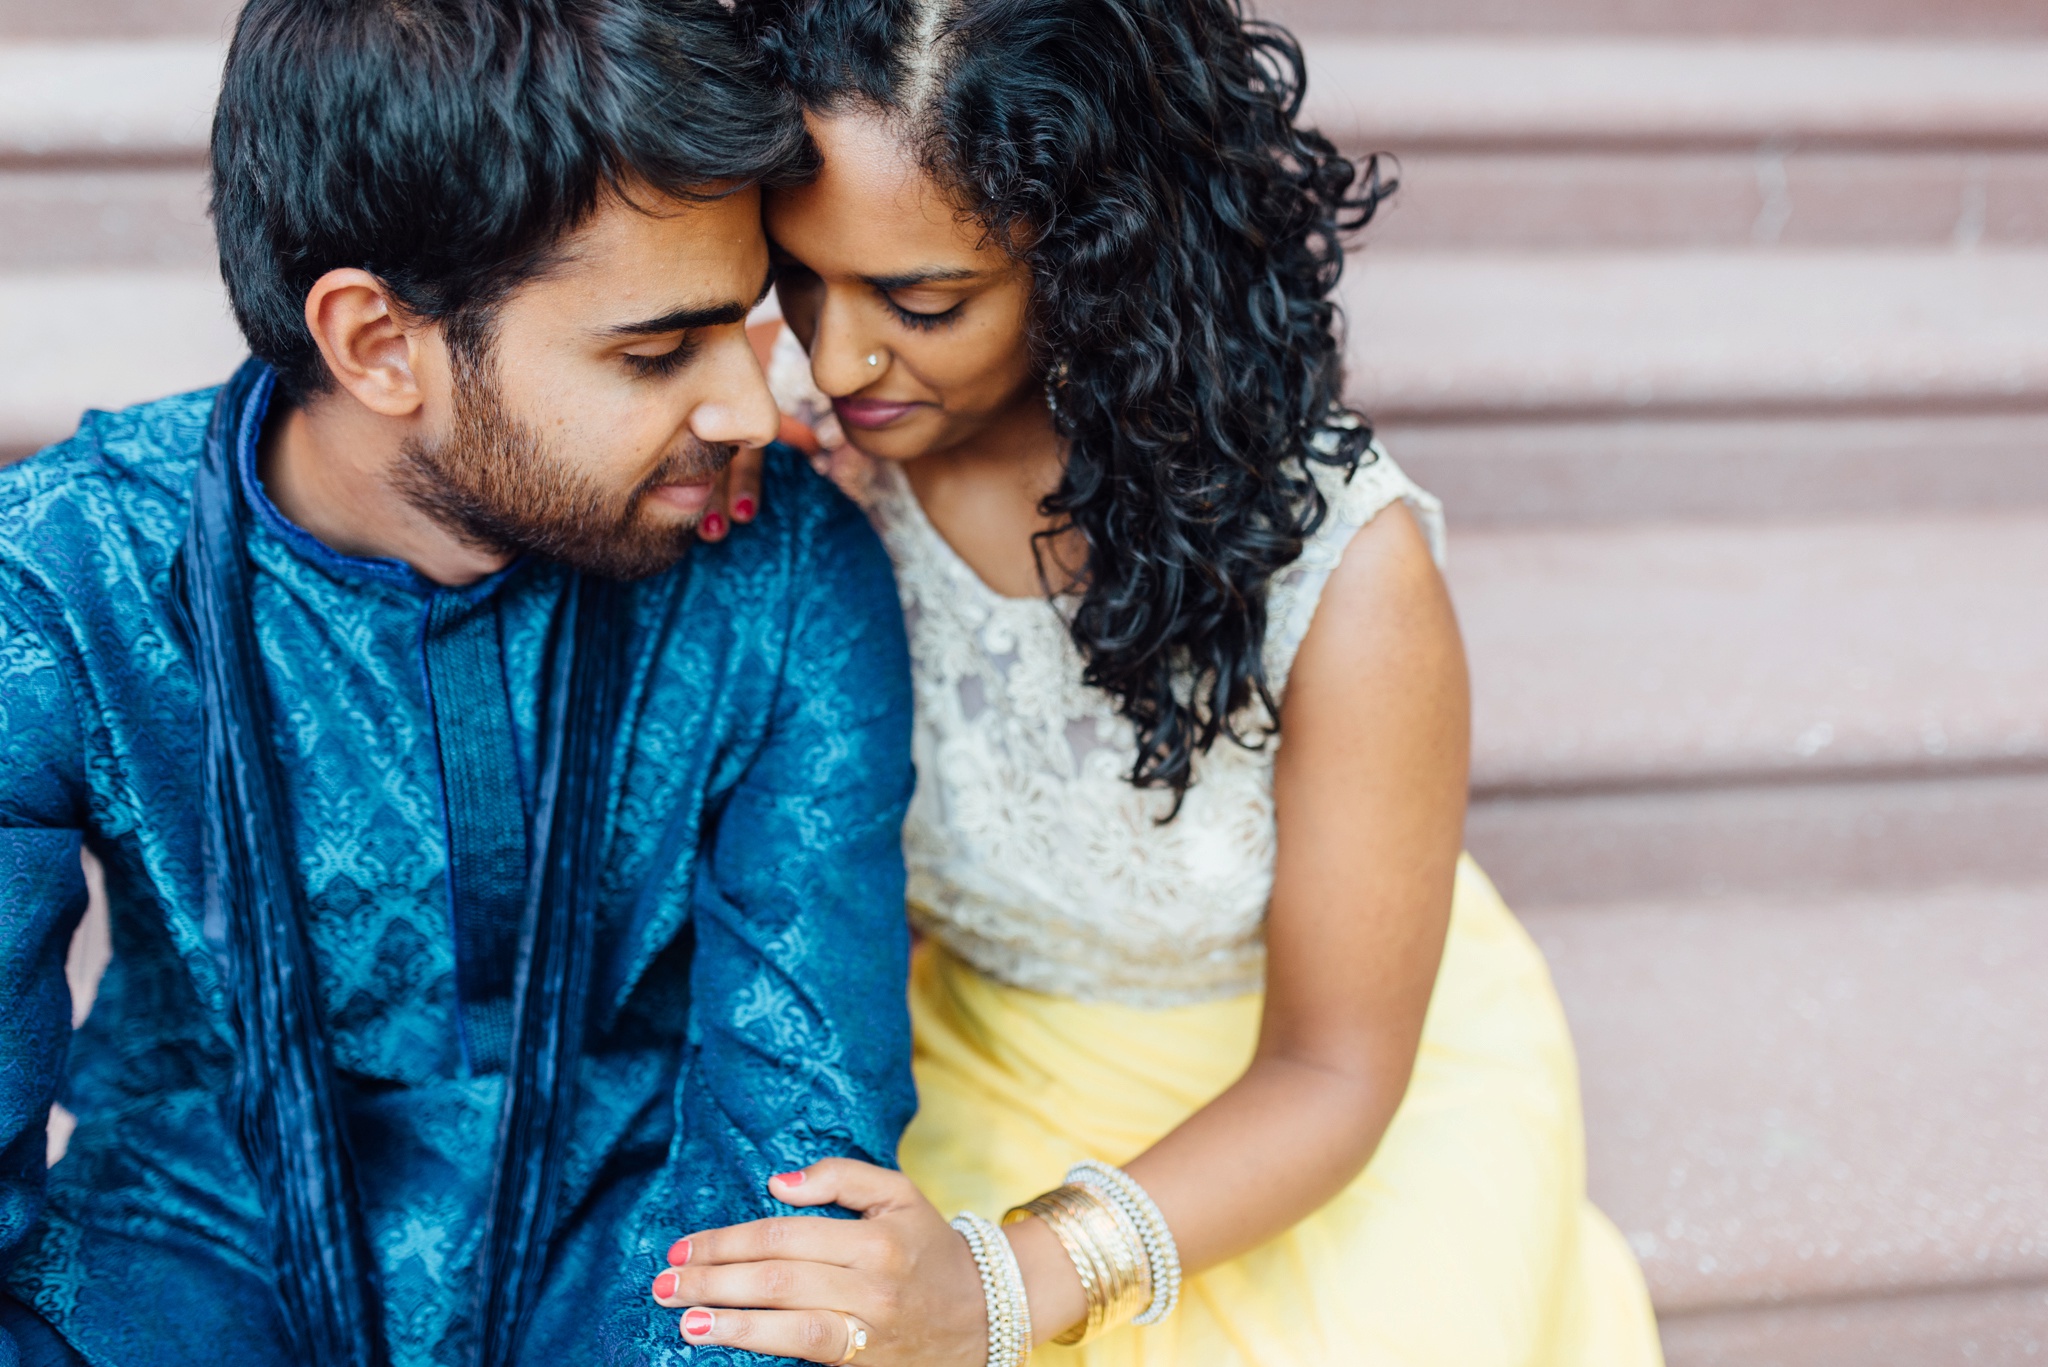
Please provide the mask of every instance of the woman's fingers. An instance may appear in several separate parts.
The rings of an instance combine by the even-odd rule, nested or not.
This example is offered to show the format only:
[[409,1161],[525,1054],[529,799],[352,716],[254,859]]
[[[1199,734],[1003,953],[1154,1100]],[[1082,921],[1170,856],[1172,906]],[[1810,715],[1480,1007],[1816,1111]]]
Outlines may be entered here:
[[723,540],[732,527],[731,498],[732,465],[738,460],[737,456],[714,479],[709,500],[696,525],[696,533],[702,541],[715,542]]
[[758,513],[764,460],[764,448],[740,449],[729,463],[727,470],[727,502],[731,519],[736,525],[751,522]]
[[809,456],[816,456],[822,451],[822,444],[813,428],[795,415],[783,414],[777,440],[791,446]]
[[849,1348],[870,1332],[864,1323],[836,1311],[739,1311],[693,1307],[681,1319],[681,1334],[691,1346],[725,1345],[771,1356],[787,1357],[819,1363],[838,1363],[847,1357]]
[[843,1267],[874,1263],[883,1236],[874,1228],[860,1222],[802,1217],[786,1217],[760,1220],[692,1235],[671,1247],[668,1259],[674,1268],[693,1268],[778,1261],[828,1264]]
[[830,1309],[839,1307],[872,1309],[873,1281],[844,1267],[811,1262],[767,1261],[737,1264],[667,1269],[654,1279],[652,1290],[657,1303],[674,1309],[693,1306],[750,1309]]
[[723,540],[736,525],[752,521],[758,515],[765,448],[740,448],[714,481],[710,499],[696,529],[700,539],[712,542]]
[[833,1204],[870,1216],[904,1205],[923,1201],[913,1184],[901,1173],[852,1159],[831,1158],[794,1172],[779,1174],[770,1179],[769,1193],[787,1204],[805,1207]]

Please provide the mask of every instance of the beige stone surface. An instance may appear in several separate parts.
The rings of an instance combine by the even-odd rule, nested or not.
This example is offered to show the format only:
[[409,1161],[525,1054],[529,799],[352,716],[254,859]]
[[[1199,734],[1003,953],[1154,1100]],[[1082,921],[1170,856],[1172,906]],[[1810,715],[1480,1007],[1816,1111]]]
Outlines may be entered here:
[[69,434],[86,408],[110,409],[223,381],[246,352],[215,272],[107,271],[0,275],[0,454],[19,454]]
[[1484,793],[1728,780],[2048,768],[2048,629],[2040,609],[2048,572],[2048,514],[2036,513],[1771,524],[1644,524],[1617,528],[1477,533],[1452,538],[1449,575],[1471,655],[1475,702],[1475,788]]
[[1921,889],[1968,880],[2048,887],[2048,772],[1959,776],[1651,787],[1617,792],[1544,792],[1480,798],[1467,815],[1467,843],[1514,905],[1528,907],[1781,894],[1814,897]]
[[1597,145],[1754,145],[1769,140],[1810,144],[1833,141],[1951,146],[2039,141],[2048,133],[2048,41],[1988,41],[1711,38],[1409,36],[1317,34],[1305,46],[1310,66],[1307,118],[1337,135],[1403,151],[1434,147]]
[[1394,422],[1379,425],[1384,441],[1408,472],[1445,502],[1453,533],[1514,527],[1556,529],[1650,521],[1776,522],[1889,514],[1904,508],[1936,513],[2048,508],[2048,409],[2033,411],[1693,417],[1680,415],[1613,420]]
[[1765,145],[1659,153],[1584,149],[1546,150],[1413,151],[1365,130],[1348,133],[1347,152],[1393,151],[1400,187],[1364,235],[1368,250],[1600,249],[1707,249],[1829,246],[1975,248],[2048,243],[2048,151],[2040,147],[1903,150],[1897,148],[1819,149]]
[[1844,414],[1859,408],[2048,408],[2048,250],[1779,250],[1770,252],[1366,252],[1352,262],[1341,290],[1350,329],[1351,390],[1383,423],[1710,412],[1753,418],[1770,411]]
[[0,0],[0,41],[26,39],[98,40],[159,36],[187,36],[209,38],[224,36],[240,7],[240,0]]
[[212,269],[217,255],[207,207],[207,172],[198,165],[56,170],[36,167],[0,169],[0,273],[149,268]]
[[1252,0],[1252,12],[1291,23],[1306,32],[1468,34],[1819,35],[1854,36],[2048,36],[2048,11],[2028,0],[1718,0],[1292,0]]
[[204,154],[225,48],[219,40],[201,38],[161,38],[79,42],[0,42],[0,160],[60,162],[84,159],[194,159]]
[[1743,1312],[1665,1317],[1661,1327],[1669,1367],[1921,1367],[1950,1367],[2037,1367],[2048,1355],[2048,1284],[1980,1288],[1945,1294],[1837,1301],[1761,1308]]
[[1898,897],[1757,898],[1525,912],[1524,919],[1548,955],[1578,1042],[1587,1112],[1591,1192],[1635,1246],[1662,1312],[2002,1282],[2048,1281],[2048,992],[2048,888],[1966,888]]

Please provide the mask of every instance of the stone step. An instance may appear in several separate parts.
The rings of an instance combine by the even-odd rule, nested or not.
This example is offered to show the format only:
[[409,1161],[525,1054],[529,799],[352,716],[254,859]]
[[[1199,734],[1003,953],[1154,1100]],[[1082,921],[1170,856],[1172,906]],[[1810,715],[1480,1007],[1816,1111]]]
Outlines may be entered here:
[[2048,511],[1774,522],[1649,524],[1460,533],[1453,507],[1450,580],[1471,656],[1475,711],[1474,799],[1467,841],[1519,906],[1795,892],[1823,896],[1981,879],[2048,885],[2048,636],[2037,589],[2048,577]]
[[1681,147],[1750,149],[1766,143],[1801,146],[2041,148],[2048,140],[2048,41],[2017,39],[1990,41],[1796,39],[1451,37],[1310,35],[1304,39],[1310,74],[1305,115],[1343,145],[1412,154],[1433,150]]
[[1453,513],[1449,576],[1471,655],[1475,706],[1474,792],[1499,797],[1861,779],[2048,773],[2048,628],[2039,587],[2048,581],[2048,511],[1762,524],[1662,524],[1458,534]]
[[218,94],[224,47],[218,40],[190,37],[86,42],[0,42],[0,165],[201,164],[205,158],[211,113]]
[[1768,144],[1732,150],[1470,152],[1424,151],[1398,157],[1399,191],[1382,208],[1364,238],[1371,248],[1424,250],[1765,249],[1774,247],[1949,248],[2048,245],[2048,149],[1811,150]]
[[241,0],[60,0],[0,0],[0,41],[24,39],[97,40],[170,36],[224,37],[241,7]]
[[1997,37],[2048,36],[2048,10],[2027,0],[1729,0],[1421,0],[1251,0],[1252,12],[1293,25],[1303,31],[1370,35],[1420,33],[1585,35]]
[[1929,888],[1970,880],[2048,885],[2048,773],[2022,773],[1688,786],[1608,792],[1478,796],[1468,813],[1466,843],[1516,906],[1588,905],[1737,896],[1794,895],[1817,898]]
[[[1692,0],[1382,0],[1256,0],[1253,11],[1311,31],[1367,33],[1426,32],[2011,36],[2048,34],[2048,15],[2039,6],[2005,0],[1792,0],[1720,0],[1711,6]],[[211,35],[223,32],[240,6],[236,0],[13,0],[0,0],[0,38],[89,38],[178,34]]]
[[1955,1291],[1798,1302],[1785,1305],[1661,1317],[1660,1328],[1668,1367],[1918,1367],[1946,1367],[1959,1362],[1975,1367],[2036,1367],[2048,1354],[2048,1283],[1977,1288]]
[[1591,1191],[1642,1257],[1675,1365],[1877,1363],[1898,1367],[2019,1359],[2029,1342],[2040,1348],[2048,1264],[2048,994],[2048,884],[1844,898],[1768,897],[1523,910],[1525,921],[1545,951],[1576,1034],[1586,1106]]
[[1897,413],[1878,416],[1692,417],[1546,421],[1382,423],[1380,435],[1410,473],[1444,500],[1458,526],[1468,529],[1540,525],[1554,527],[1675,519],[1778,520],[1873,515],[1906,509],[1945,512],[2048,508],[2048,411],[2009,413]]
[[180,271],[54,271],[0,276],[0,460],[17,457],[69,434],[86,408],[112,409],[224,380],[246,352],[215,272]]
[[1500,253],[1372,251],[1356,255],[1340,289],[1349,322],[1353,394],[1380,422],[1398,424],[1716,413],[1753,418],[1764,414],[2048,409],[2048,250]]
[[[2048,149],[2048,85],[2038,77],[2048,59],[2048,41],[1898,41],[1354,36],[1314,32],[1303,39],[1311,70],[1306,117],[1347,145],[1389,150],[1405,156],[1445,150],[1799,147]],[[18,159],[199,156],[205,147],[205,116],[217,91],[222,45],[218,36],[184,35],[78,41],[0,39],[0,156]]]
[[0,273],[151,268],[211,269],[217,257],[208,209],[207,171],[195,165],[114,167],[0,169]]

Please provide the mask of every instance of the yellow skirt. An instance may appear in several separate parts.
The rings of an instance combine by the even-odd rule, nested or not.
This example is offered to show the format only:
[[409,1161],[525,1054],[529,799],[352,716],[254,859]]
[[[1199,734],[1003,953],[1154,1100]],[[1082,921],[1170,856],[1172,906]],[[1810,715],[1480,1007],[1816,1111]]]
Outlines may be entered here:
[[[1586,1199],[1578,1074],[1566,1024],[1540,953],[1469,856],[1460,865],[1448,940],[1409,1091],[1364,1173],[1320,1211],[1270,1243],[1188,1280],[1179,1311],[1159,1326],[1122,1328],[1079,1348],[1042,1347],[1036,1359],[1069,1367],[1334,1367],[1658,1367],[1662,1356],[1642,1273],[1618,1232]],[[914,965],[911,995],[921,1107],[901,1147],[902,1166],[946,1215],[967,1208],[991,1217],[1059,1183],[1068,1164],[1085,1155],[1120,1164],[1133,1158],[1237,1079],[1254,1053],[1262,1004],[1258,995],[1160,1010],[1078,1002],[1002,986],[927,942]]]

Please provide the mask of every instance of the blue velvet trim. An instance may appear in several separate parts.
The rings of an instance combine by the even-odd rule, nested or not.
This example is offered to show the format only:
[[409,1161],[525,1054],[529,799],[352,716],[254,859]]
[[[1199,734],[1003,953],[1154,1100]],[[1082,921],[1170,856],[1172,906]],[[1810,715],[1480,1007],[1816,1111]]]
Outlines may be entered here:
[[[181,613],[194,647],[204,706],[203,759],[207,920],[225,927],[231,1021],[237,1042],[236,1127],[270,1216],[277,1291],[297,1360],[312,1367],[381,1367],[389,1358],[321,1003],[304,893],[298,885],[262,654],[254,635],[246,536],[251,509],[307,555],[390,583],[422,584],[408,567],[338,556],[286,522],[255,484],[253,452],[275,381],[267,366],[250,361],[221,392],[214,406],[178,566]],[[480,1296],[484,1303],[474,1362],[499,1367],[514,1360],[530,1301],[520,1290],[541,1284],[554,1225],[588,1005],[615,738],[626,692],[631,639],[617,585],[579,578],[562,597],[549,648],[532,855],[505,832],[524,828],[494,608],[478,587],[447,595],[448,615],[429,622],[429,674],[452,798],[451,841],[457,884],[482,898],[456,927],[488,1003],[497,965],[513,964],[510,1010],[486,1047],[495,1053],[501,1037],[508,1082],[500,1121]],[[521,907],[516,953],[503,936],[506,910]]]

